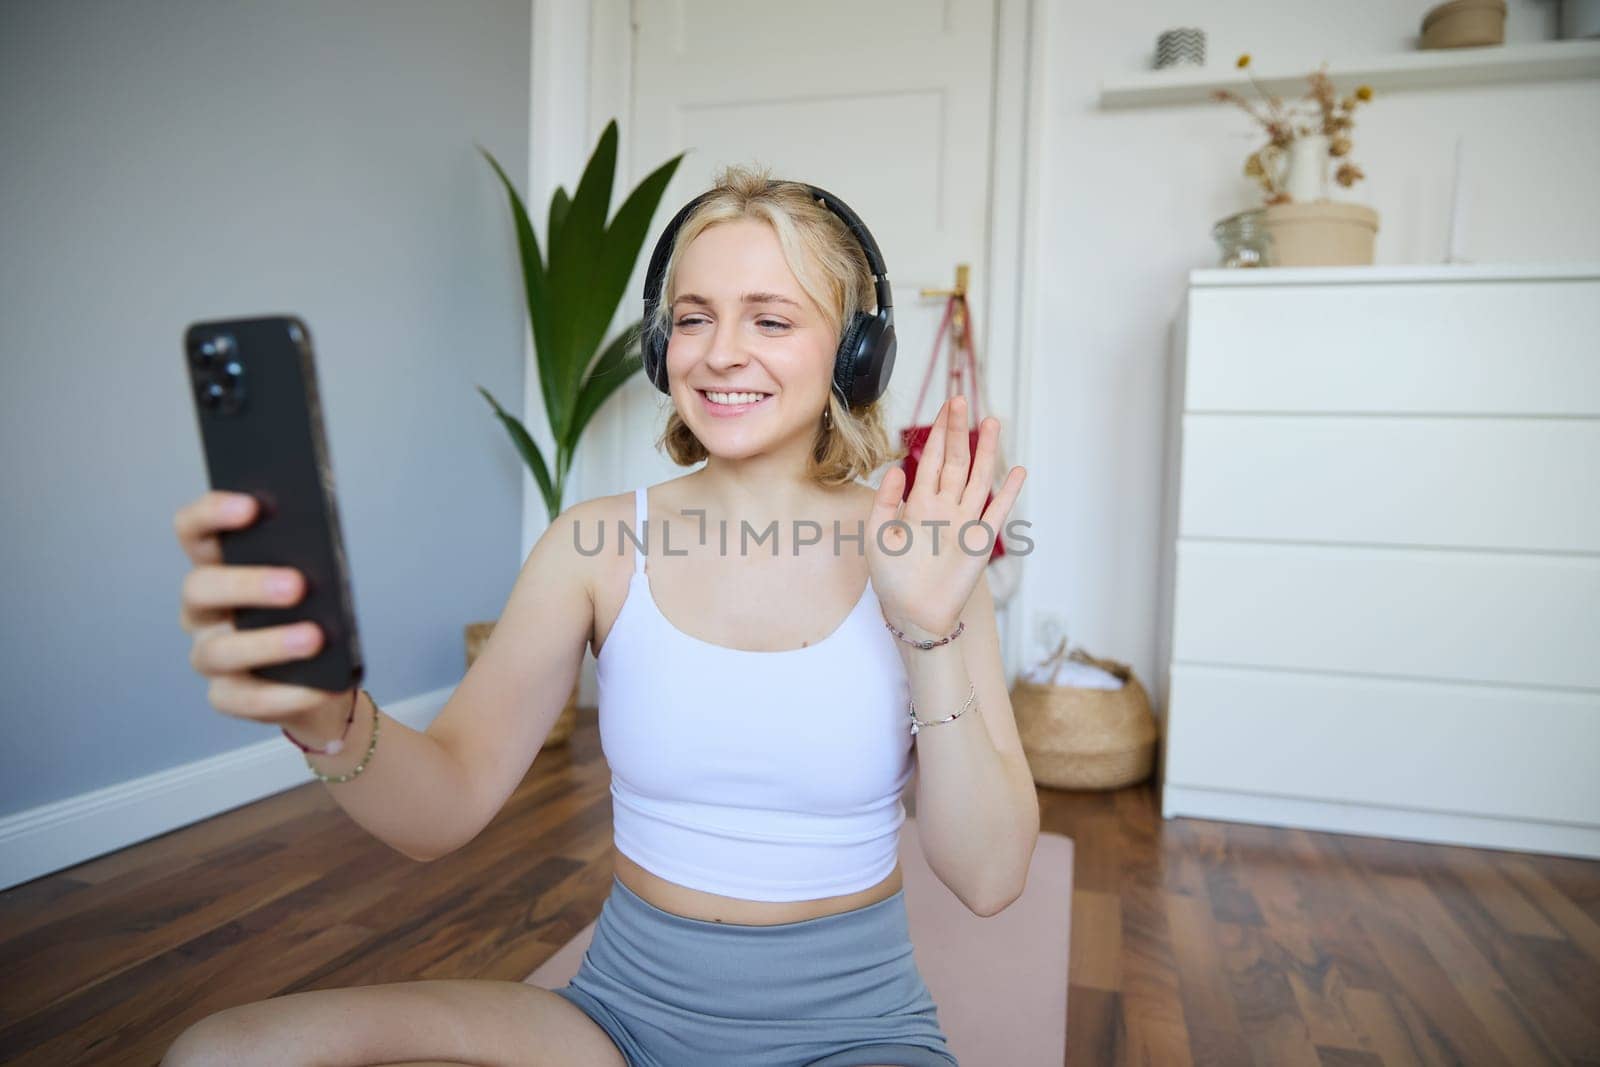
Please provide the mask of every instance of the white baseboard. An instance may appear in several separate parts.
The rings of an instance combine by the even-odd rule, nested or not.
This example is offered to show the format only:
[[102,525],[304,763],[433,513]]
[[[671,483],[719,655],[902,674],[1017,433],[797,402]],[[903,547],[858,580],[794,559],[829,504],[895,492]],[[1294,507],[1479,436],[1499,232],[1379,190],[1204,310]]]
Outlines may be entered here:
[[1186,816],[1425,842],[1600,859],[1600,826],[1500,818],[1468,814],[1385,807],[1167,785],[1162,790],[1162,817]]
[[[271,738],[210,757],[0,818],[0,891],[314,780],[301,753],[276,733]],[[425,730],[454,690],[446,688],[383,705],[384,713],[414,729]]]

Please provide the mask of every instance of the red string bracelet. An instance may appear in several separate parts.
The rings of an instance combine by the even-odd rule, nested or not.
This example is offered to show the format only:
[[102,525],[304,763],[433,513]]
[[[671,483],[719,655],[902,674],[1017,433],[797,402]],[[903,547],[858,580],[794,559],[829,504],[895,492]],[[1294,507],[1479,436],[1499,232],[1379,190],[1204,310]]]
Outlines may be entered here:
[[336,755],[344,750],[346,740],[355,716],[356,707],[358,703],[360,691],[358,687],[353,693],[351,708],[346,720],[343,732],[340,737],[329,742],[324,749],[311,748],[301,743],[288,732],[286,728],[279,727],[284,736],[304,752],[309,754]]

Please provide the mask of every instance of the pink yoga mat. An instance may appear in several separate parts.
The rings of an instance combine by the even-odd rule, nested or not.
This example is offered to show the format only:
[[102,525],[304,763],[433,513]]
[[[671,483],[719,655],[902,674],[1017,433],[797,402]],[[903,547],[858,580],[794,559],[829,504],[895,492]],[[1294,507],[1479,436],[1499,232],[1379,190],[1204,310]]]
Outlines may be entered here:
[[[1065,1050],[1073,853],[1072,839],[1059,834],[1040,833],[1023,895],[1006,910],[987,918],[973,914],[939,880],[924,860],[914,818],[908,818],[901,830],[900,848],[906,903],[915,958],[937,1006],[942,1026],[962,1067],[1060,1067]],[[592,921],[525,980],[547,989],[562,986],[576,973],[596,927]]]

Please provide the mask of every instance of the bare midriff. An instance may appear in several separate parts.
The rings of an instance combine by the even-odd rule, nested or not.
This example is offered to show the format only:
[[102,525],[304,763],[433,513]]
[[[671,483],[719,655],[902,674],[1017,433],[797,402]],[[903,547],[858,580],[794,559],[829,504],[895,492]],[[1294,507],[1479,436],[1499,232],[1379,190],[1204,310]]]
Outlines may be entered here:
[[612,846],[614,872],[618,880],[632,892],[661,910],[703,921],[744,925],[768,925],[795,922],[857,909],[891,896],[902,887],[902,869],[898,862],[890,874],[876,885],[849,894],[798,901],[753,901],[700,891],[664,879],[645,869]]

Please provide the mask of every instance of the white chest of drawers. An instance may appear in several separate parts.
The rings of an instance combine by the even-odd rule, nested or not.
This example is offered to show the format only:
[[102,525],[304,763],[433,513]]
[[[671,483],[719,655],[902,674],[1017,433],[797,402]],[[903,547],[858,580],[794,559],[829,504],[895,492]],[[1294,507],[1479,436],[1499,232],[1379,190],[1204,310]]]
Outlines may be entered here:
[[1166,741],[1162,769],[1162,813],[1600,857],[1600,264],[1566,266],[1353,268],[1194,272],[1177,332],[1171,395],[1163,595]]

